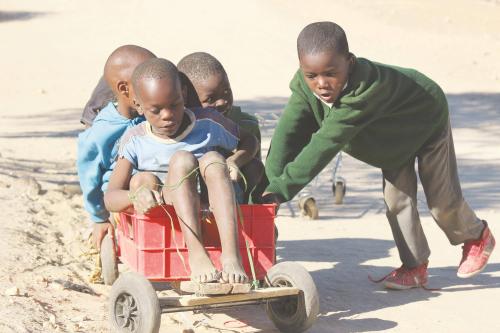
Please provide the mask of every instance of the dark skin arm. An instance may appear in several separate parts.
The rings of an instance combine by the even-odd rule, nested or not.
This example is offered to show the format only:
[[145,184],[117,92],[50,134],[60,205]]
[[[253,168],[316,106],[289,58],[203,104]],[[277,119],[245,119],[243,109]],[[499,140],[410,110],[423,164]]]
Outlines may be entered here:
[[142,214],[147,213],[152,208],[158,205],[157,201],[153,193],[149,188],[141,186],[132,193],[129,189],[129,186],[133,168],[132,164],[126,158],[119,158],[111,176],[107,191],[104,196],[104,201],[107,209],[111,212],[118,212],[123,211],[133,206],[135,210]]
[[253,159],[257,153],[259,149],[259,142],[256,137],[247,131],[242,128],[240,128],[239,144],[237,150],[229,157],[226,160],[230,170],[230,175],[232,180],[236,181],[240,179],[239,169]]
[[126,158],[119,158],[110,178],[110,179],[107,191],[104,196],[105,207],[111,212],[119,212],[125,210],[133,205],[133,204],[129,197],[129,186],[133,168],[132,164]]
[[[128,189],[132,172],[132,165],[127,159],[122,158],[119,159],[110,179],[108,190],[104,196],[104,201],[107,209],[111,212],[117,212],[125,210],[133,205],[129,197],[129,193]],[[113,225],[108,221],[101,223],[96,223],[94,224],[92,236],[94,244],[99,251],[103,237],[108,233],[114,239],[114,230]]]

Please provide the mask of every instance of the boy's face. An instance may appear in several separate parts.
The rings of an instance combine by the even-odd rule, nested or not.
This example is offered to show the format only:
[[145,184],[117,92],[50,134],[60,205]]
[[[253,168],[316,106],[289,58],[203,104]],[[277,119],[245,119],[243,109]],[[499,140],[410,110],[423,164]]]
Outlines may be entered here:
[[193,83],[193,85],[200,100],[202,107],[211,107],[216,109],[223,114],[227,112],[231,107],[233,103],[233,94],[226,74],[216,74],[210,76],[205,80],[201,82]]
[[334,103],[338,98],[348,79],[350,65],[352,62],[351,57],[340,55],[333,50],[332,52],[325,52],[314,54],[304,54],[299,57],[301,71],[309,88],[324,101],[328,103]]
[[182,123],[184,114],[184,103],[180,83],[178,79],[173,80],[168,77],[163,79],[143,79],[139,84],[136,93],[138,110],[144,115],[153,128],[153,132],[161,137],[175,137]]

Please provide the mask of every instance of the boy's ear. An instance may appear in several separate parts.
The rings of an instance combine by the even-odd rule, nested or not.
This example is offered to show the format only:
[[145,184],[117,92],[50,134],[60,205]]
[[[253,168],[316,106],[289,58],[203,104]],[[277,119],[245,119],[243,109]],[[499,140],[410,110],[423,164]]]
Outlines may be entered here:
[[349,74],[352,73],[354,66],[356,62],[356,58],[354,54],[353,53],[349,53]]
[[129,91],[128,84],[126,81],[119,81],[117,84],[117,89],[118,93],[127,97],[128,99],[129,95]]
[[181,89],[184,102],[185,100],[185,105],[187,100],[188,95],[187,90],[187,86],[185,84],[181,84]]

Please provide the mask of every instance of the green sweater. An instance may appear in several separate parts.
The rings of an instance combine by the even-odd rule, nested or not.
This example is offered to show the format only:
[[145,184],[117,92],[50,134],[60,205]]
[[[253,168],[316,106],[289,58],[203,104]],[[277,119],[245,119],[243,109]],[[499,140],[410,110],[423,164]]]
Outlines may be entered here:
[[225,116],[230,119],[237,124],[242,128],[243,128],[258,139],[259,143],[261,142],[261,136],[258,119],[254,116],[245,112],[243,112],[239,106],[233,106],[226,112]]
[[230,119],[248,132],[256,137],[258,141],[259,147],[258,151],[255,157],[261,160],[261,153],[260,149],[261,139],[261,134],[258,119],[254,116],[245,112],[241,111],[241,107],[237,106],[233,106],[226,112],[225,116]]
[[317,175],[334,157],[341,150],[356,158],[373,166],[385,169],[395,169],[411,159],[427,140],[436,135],[442,130],[448,121],[448,108],[445,95],[437,84],[416,70],[385,65],[358,58],[349,77],[347,86],[331,109],[317,98],[307,86],[301,71],[297,71],[290,84],[292,94],[275,130],[266,163],[266,174],[269,180],[269,184],[265,191],[281,194],[287,201],[291,199]]

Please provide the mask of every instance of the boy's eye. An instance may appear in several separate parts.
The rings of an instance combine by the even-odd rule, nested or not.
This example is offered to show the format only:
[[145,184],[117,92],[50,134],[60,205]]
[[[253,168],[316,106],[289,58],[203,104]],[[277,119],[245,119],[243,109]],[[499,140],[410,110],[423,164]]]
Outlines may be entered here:
[[330,72],[326,73],[326,76],[331,77],[333,77],[337,75],[337,73],[335,72]]
[[309,79],[313,79],[317,76],[314,74],[306,74],[306,77]]

